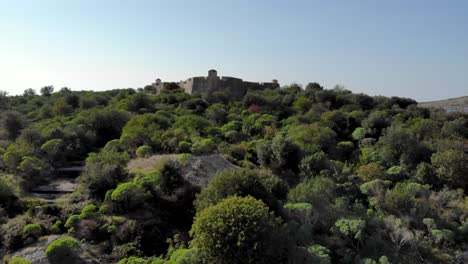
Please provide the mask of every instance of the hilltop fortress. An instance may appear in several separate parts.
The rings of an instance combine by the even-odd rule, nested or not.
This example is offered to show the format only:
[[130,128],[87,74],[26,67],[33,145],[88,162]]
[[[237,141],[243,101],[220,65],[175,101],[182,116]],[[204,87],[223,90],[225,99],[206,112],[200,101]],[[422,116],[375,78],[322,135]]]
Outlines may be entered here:
[[[248,82],[238,78],[224,76],[220,77],[217,75],[217,71],[212,69],[208,71],[208,77],[193,77],[184,81],[176,82],[179,87],[185,90],[185,92],[190,94],[214,92],[219,91],[224,92],[238,98],[242,98],[248,90],[253,90],[272,89],[279,88],[279,84],[277,80],[273,80],[272,82],[265,82],[261,83],[257,82]],[[159,79],[157,79],[152,85],[158,93],[170,82],[163,82]]]

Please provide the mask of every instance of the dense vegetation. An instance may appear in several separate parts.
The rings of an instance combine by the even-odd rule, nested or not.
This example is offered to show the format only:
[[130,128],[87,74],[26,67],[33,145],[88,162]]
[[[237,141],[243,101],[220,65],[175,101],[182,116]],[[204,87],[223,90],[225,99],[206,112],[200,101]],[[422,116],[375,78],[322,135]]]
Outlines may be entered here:
[[[12,252],[36,241],[42,236],[57,234],[63,236],[49,245],[45,253],[52,263],[78,261],[80,252],[85,250],[105,263],[315,263],[462,263],[468,252],[468,115],[421,108],[412,99],[354,94],[342,88],[324,89],[316,82],[303,87],[292,85],[274,90],[249,91],[241,101],[234,101],[229,95],[217,92],[201,95],[190,95],[170,84],[157,96],[150,86],[137,90],[125,89],[102,92],[75,92],[65,87],[56,93],[51,85],[40,89],[41,95],[28,88],[21,97],[0,93],[0,204],[1,244],[5,252]],[[178,162],[163,162],[149,172],[130,174],[125,166],[130,159],[168,153],[186,156],[218,153],[241,169],[220,171],[205,189],[194,186],[178,173]],[[86,160],[86,172],[79,176],[79,188],[65,200],[51,204],[28,196],[31,189],[56,177],[59,168],[78,160]],[[20,258],[6,259],[12,263],[28,263]]]

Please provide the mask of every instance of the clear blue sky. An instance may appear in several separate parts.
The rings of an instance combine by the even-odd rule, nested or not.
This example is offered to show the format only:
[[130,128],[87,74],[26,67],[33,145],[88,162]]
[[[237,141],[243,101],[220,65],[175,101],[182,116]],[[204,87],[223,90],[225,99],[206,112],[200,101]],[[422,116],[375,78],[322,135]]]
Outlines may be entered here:
[[276,77],[282,84],[316,81],[329,88],[338,83],[353,91],[377,95],[393,95],[410,97],[423,101],[468,95],[468,1],[464,0],[397,0],[387,1],[365,0],[347,1],[279,0],[155,1],[134,0],[130,1],[90,0],[38,0],[34,1],[0,0],[0,89],[15,95],[30,87],[37,89],[44,85],[67,86],[75,90],[100,90],[128,87],[141,87],[152,82],[158,77],[171,82],[193,76],[206,75],[208,69],[215,68],[220,75],[233,76],[252,81],[268,81]]

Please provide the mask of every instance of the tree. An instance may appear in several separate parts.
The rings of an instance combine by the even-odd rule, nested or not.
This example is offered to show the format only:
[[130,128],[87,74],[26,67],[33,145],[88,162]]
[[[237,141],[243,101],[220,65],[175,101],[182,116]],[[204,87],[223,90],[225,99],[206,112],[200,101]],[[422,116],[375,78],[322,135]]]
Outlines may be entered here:
[[110,151],[106,151],[99,153],[91,153],[86,160],[87,171],[81,175],[79,179],[80,185],[84,187],[93,197],[104,197],[106,191],[114,188],[127,177],[127,173],[125,169],[125,165],[129,158],[127,154]]
[[337,186],[331,179],[317,176],[312,178],[307,178],[289,191],[288,196],[288,201],[292,203],[308,203],[312,205],[313,217],[313,222],[316,223],[318,222],[324,225],[328,225],[329,221],[333,216],[333,202],[335,198]]
[[278,206],[278,202],[274,195],[282,196],[284,187],[281,180],[266,171],[243,169],[239,169],[237,170],[225,170],[217,173],[207,187],[203,189],[201,193],[197,197],[194,203],[197,211],[200,211],[219,202],[221,200],[233,195],[241,197],[251,196],[262,201],[275,210]]
[[359,176],[362,180],[367,181],[369,181],[377,179],[383,179],[385,175],[384,172],[384,167],[383,167],[377,163],[373,162],[371,162],[371,163],[359,166],[356,171],[357,176]]
[[402,165],[410,166],[412,168],[416,167],[416,165],[422,161],[425,161],[429,159],[431,153],[425,144],[419,141],[414,134],[401,127],[390,127],[380,138],[377,144],[378,151],[378,155],[383,164],[388,165],[386,166]]
[[288,135],[295,144],[301,148],[304,153],[309,154],[317,152],[321,150],[327,152],[335,145],[336,139],[336,133],[331,129],[327,127],[323,127],[316,124],[310,125],[300,125],[292,127],[288,130]]
[[79,107],[80,101],[80,96],[78,94],[71,92],[65,94],[64,99],[65,103],[69,105],[70,107],[74,108],[74,109]]
[[218,103],[210,106],[206,109],[206,117],[211,120],[219,124],[224,124],[226,120],[226,118],[228,114],[225,108],[227,108],[222,104]]
[[315,82],[310,82],[312,83],[308,83],[305,88],[306,91],[319,91],[323,90],[323,88],[319,83]]
[[358,219],[341,218],[337,222],[336,220],[335,226],[340,234],[344,235],[344,237],[348,240],[350,244],[356,252],[359,252],[359,247],[362,242],[364,234],[364,230],[366,226],[366,222],[362,220]]
[[7,106],[8,100],[8,92],[0,90],[0,109],[6,109],[8,105]]
[[[260,142],[257,146],[257,152],[258,160],[261,165],[271,169],[279,175],[286,174],[287,177],[287,171],[295,173],[298,172],[298,167],[300,159],[300,148],[289,139],[281,135],[277,135],[272,141],[268,141]],[[295,182],[296,179],[285,179],[291,182]]]
[[301,176],[305,178],[319,175],[322,170],[324,170],[329,169],[330,165],[330,161],[327,156],[323,151],[321,151],[310,155],[308,155],[301,160],[299,167],[301,175]]
[[5,130],[8,139],[13,140],[18,136],[19,136],[20,132],[24,127],[25,125],[22,117],[20,113],[15,111],[6,111],[2,114],[2,118],[0,119],[1,123],[0,122],[1,127]]
[[362,125],[367,131],[376,137],[379,137],[384,129],[389,126],[391,122],[389,113],[386,111],[381,110],[379,111],[375,111],[371,112],[369,116],[364,120],[363,119]]
[[297,112],[302,113],[303,113],[309,110],[313,103],[309,98],[305,97],[298,97],[295,101],[293,105],[293,107]]
[[399,216],[408,215],[410,214],[414,217],[421,217],[418,214],[424,215],[428,209],[429,203],[428,205],[427,199],[429,192],[429,186],[411,182],[398,182],[394,187],[386,192],[383,202],[382,207],[386,212]]
[[193,238],[192,243],[195,248],[199,249],[201,254],[211,263],[229,264],[242,263],[279,263],[283,253],[276,237],[279,233],[280,223],[269,211],[268,207],[262,202],[250,196],[246,197],[240,197],[234,196],[221,201],[217,204],[198,213],[195,218],[190,234]]
[[34,89],[30,88],[29,88],[25,90],[24,91],[23,96],[28,97],[32,97],[36,96],[36,91]]
[[457,188],[462,188],[466,189],[468,186],[468,155],[464,152],[460,150],[447,150],[434,153],[431,158],[431,161],[435,168],[437,176],[444,182],[452,187]]
[[389,237],[395,248],[396,255],[398,256],[401,249],[409,242],[414,239],[414,235],[412,231],[408,228],[407,223],[404,223],[403,220],[392,215],[383,218],[384,225],[386,229],[388,237]]
[[52,86],[45,86],[40,89],[41,95],[46,96],[51,96],[54,90],[54,87]]

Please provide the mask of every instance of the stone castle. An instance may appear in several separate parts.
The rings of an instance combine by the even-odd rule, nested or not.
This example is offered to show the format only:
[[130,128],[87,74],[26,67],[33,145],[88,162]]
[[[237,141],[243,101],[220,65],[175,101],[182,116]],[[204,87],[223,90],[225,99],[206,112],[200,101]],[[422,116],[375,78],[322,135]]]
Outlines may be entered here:
[[[261,83],[244,81],[238,78],[224,76],[220,77],[217,75],[217,71],[212,69],[208,71],[208,77],[193,77],[184,81],[176,82],[179,87],[185,90],[185,92],[191,94],[200,93],[204,93],[220,91],[235,97],[238,98],[242,98],[248,90],[253,90],[272,89],[279,88],[279,84],[277,80],[273,80],[272,82],[265,82]],[[158,93],[161,91],[168,82],[163,82],[159,79],[157,79],[152,85]]]

